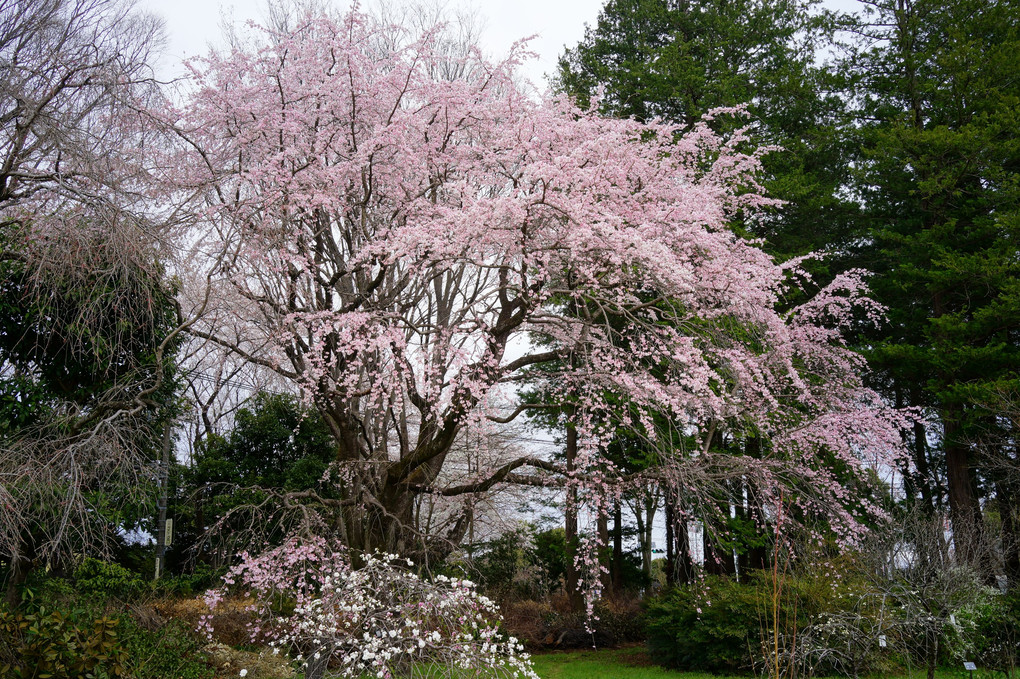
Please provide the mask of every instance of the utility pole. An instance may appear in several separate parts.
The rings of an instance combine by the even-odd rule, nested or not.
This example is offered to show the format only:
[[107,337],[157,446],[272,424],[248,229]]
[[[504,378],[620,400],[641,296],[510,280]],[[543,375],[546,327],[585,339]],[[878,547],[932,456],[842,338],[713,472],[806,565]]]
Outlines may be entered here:
[[157,529],[155,569],[154,579],[159,580],[165,568],[165,556],[167,544],[167,515],[169,468],[172,439],[171,435],[172,423],[168,418],[164,428],[163,447],[159,475],[159,487]]

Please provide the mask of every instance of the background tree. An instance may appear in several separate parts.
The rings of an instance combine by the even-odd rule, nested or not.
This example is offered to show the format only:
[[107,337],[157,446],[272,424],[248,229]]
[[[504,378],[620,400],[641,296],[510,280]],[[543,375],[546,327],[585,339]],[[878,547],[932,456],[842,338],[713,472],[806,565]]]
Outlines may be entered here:
[[[263,504],[287,491],[312,491],[324,498],[336,497],[329,483],[328,467],[335,457],[335,445],[319,413],[302,406],[295,397],[264,392],[257,395],[235,414],[233,428],[222,435],[211,435],[203,441],[188,467],[181,467],[177,504],[178,527],[173,557],[177,567],[193,559],[223,561],[252,543],[279,544],[287,530],[273,522],[252,522],[246,508],[253,504]],[[319,534],[329,534],[328,526],[318,526]]]
[[160,40],[160,24],[120,3],[101,0],[30,0],[0,2],[0,390],[6,422],[0,452],[0,556],[7,565],[8,600],[17,600],[17,586],[35,563],[55,563],[64,556],[100,549],[118,531],[120,514],[136,489],[151,487],[150,449],[159,408],[174,392],[166,370],[179,333],[172,287],[165,278],[164,223],[147,203],[148,167],[134,154],[157,139],[135,112],[154,96],[148,67],[149,51]]
[[863,151],[853,187],[863,207],[869,234],[854,248],[857,258],[878,274],[873,281],[877,299],[889,308],[889,322],[879,333],[866,336],[870,360],[878,374],[877,382],[892,401],[926,409],[936,422],[933,432],[918,422],[912,435],[916,476],[908,476],[907,491],[919,501],[934,508],[948,501],[959,553],[975,566],[983,558],[981,497],[989,495],[972,439],[993,421],[987,405],[997,391],[1015,389],[1020,358],[1017,347],[1020,312],[1017,305],[1018,169],[1018,26],[1020,7],[1012,1],[976,2],[965,0],[902,2],[880,1],[864,3],[868,11],[858,29],[864,40],[848,56],[843,67],[853,75]]

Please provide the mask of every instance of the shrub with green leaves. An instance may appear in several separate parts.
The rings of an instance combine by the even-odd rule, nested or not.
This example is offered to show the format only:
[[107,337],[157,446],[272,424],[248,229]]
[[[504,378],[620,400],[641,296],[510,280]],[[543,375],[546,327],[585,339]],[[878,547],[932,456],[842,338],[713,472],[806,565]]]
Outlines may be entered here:
[[[797,663],[803,670],[852,674],[859,668],[878,668],[877,659],[871,657],[872,650],[852,647],[833,654],[834,639],[853,632],[840,622],[853,617],[856,625],[873,629],[882,613],[867,592],[866,583],[853,576],[852,564],[842,563],[830,569],[814,568],[799,574],[783,575],[774,583],[769,571],[752,571],[747,580],[739,583],[729,577],[709,576],[697,583],[673,589],[650,601],[647,607],[647,641],[651,657],[659,664],[678,669],[723,672],[749,671],[760,667],[767,656],[778,653],[783,664]],[[814,649],[807,647],[810,642],[818,645]]]
[[82,594],[97,595],[102,598],[113,597],[123,600],[129,600],[136,597],[146,590],[147,584],[138,574],[129,570],[120,564],[107,562],[92,558],[87,558],[74,570],[74,589]]
[[998,672],[1010,677],[1020,668],[1020,589],[1015,588],[1007,594],[991,596],[986,604],[980,608],[976,620],[974,659],[981,667]]
[[757,623],[762,603],[758,592],[753,588],[722,577],[707,577],[703,584],[676,588],[651,601],[647,609],[647,640],[650,656],[658,664],[677,669],[730,672],[751,669],[751,650],[760,648],[760,636]]
[[[122,595],[133,592],[140,581],[131,571],[97,561],[83,566],[74,582],[58,577],[35,582],[26,601],[16,609],[0,606],[0,677],[15,679],[107,679],[115,677],[138,679],[210,679],[215,674],[201,652],[201,644],[191,629],[183,622],[152,619],[153,612],[139,616],[146,609],[123,604]],[[118,593],[114,598],[104,589],[105,585]]]
[[0,610],[0,675],[14,679],[96,679],[108,677],[127,677],[129,652],[118,634],[119,619],[103,616],[86,623],[60,611],[40,606],[34,610],[22,611]]

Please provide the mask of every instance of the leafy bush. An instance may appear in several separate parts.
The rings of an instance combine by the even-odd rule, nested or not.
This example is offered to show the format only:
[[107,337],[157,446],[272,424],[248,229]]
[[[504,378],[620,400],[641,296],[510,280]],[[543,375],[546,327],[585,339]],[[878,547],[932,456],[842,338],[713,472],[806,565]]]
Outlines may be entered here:
[[721,577],[707,577],[704,586],[689,586],[676,588],[647,603],[647,642],[650,655],[655,662],[670,668],[720,672],[733,672],[751,668],[751,651],[760,648],[760,633],[757,625],[763,602],[759,593],[755,588]]
[[204,679],[214,677],[214,670],[203,660],[201,645],[190,627],[182,621],[176,620],[167,621],[154,631],[147,631],[135,624],[131,618],[126,618],[124,645],[129,652],[131,671],[130,676],[136,679]]
[[34,610],[24,611],[0,610],[0,636],[4,641],[0,642],[0,675],[14,679],[45,677],[49,679],[93,679],[128,676],[129,651],[118,634],[119,620],[105,616],[93,619],[90,623],[83,623],[59,611],[40,607]]
[[214,671],[205,661],[198,640],[184,622],[164,620],[149,607],[128,606],[105,595],[102,582],[107,584],[121,596],[135,591],[136,583],[119,570],[107,568],[108,564],[97,562],[81,571],[82,579],[73,582],[58,577],[36,582],[25,604],[14,610],[0,606],[0,676],[16,679],[107,679],[113,677],[130,677],[134,679],[210,679]]
[[653,660],[668,667],[693,670],[730,672],[754,670],[766,658],[778,653],[783,664],[797,663],[807,672],[853,673],[859,669],[878,669],[874,636],[870,636],[871,646],[858,648],[847,636],[864,639],[857,631],[874,628],[881,613],[862,580],[853,576],[852,564],[842,563],[832,570],[812,569],[801,574],[783,576],[779,596],[775,596],[775,587],[767,571],[754,571],[744,583],[722,576],[707,576],[702,582],[674,589],[648,602],[646,615],[648,647]]
[[102,598],[113,597],[123,600],[132,600],[148,588],[147,583],[141,579],[139,575],[116,563],[110,563],[92,558],[87,558],[74,570],[74,584],[75,590],[83,594],[97,596]]
[[991,597],[988,603],[980,609],[976,621],[976,627],[974,656],[979,666],[1010,676],[1020,667],[1020,589],[1014,588],[1009,594]]
[[225,568],[216,568],[207,564],[198,564],[192,573],[187,573],[164,576],[153,584],[153,592],[158,595],[189,598],[200,594],[216,584],[225,572]]

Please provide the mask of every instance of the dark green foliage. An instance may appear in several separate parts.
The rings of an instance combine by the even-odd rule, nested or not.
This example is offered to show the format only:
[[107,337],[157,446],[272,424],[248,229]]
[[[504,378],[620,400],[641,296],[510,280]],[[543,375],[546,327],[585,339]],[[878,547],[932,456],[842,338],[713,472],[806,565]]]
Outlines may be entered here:
[[34,610],[26,612],[0,609],[0,662],[0,673],[13,679],[86,679],[129,676],[127,668],[129,655],[128,649],[118,635],[120,620],[103,616],[84,623],[69,617],[64,613],[41,606]]
[[987,605],[980,610],[976,620],[975,647],[974,659],[980,667],[1002,673],[1009,678],[1020,669],[1020,590],[1015,589],[1007,595],[992,596]]
[[[137,594],[147,586],[134,575],[113,564],[89,561],[80,568],[75,581],[54,578],[38,580],[24,603],[17,610],[0,605],[0,676],[13,679],[105,679],[115,677],[138,679],[209,679],[215,674],[202,655],[199,641],[185,623],[176,620],[152,622],[138,617],[119,600],[119,594],[129,590]],[[108,598],[114,590],[118,599]]]
[[205,563],[198,563],[190,572],[164,575],[158,580],[152,583],[152,590],[155,595],[185,598],[191,598],[199,595],[221,584],[221,578],[225,572],[225,568],[215,568]]
[[92,558],[86,558],[75,570],[73,575],[75,590],[90,597],[97,597],[101,599],[112,597],[123,600],[133,599],[148,589],[148,583],[142,580],[140,576],[119,564],[106,562]]
[[565,575],[566,560],[568,556],[565,538],[565,530],[560,528],[546,530],[535,534],[535,556],[547,575],[548,581],[554,589],[558,587]]
[[[338,498],[339,490],[326,476],[336,454],[336,445],[322,417],[316,410],[307,408],[292,396],[260,393],[236,414],[234,428],[224,436],[212,436],[203,442],[190,468],[178,467],[171,484],[176,487],[173,513],[175,520],[175,541],[168,553],[169,570],[181,573],[197,557],[200,562],[208,557],[210,548],[219,548],[230,554],[248,546],[229,547],[238,527],[252,528],[252,515],[245,509],[265,502],[267,507],[278,507],[278,494],[289,491],[313,491],[323,498]],[[275,541],[282,537],[281,529],[264,518],[255,521],[257,532],[241,536],[247,539]],[[199,544],[210,527],[216,527],[211,535],[212,541]]]
[[[174,284],[168,280],[154,252],[142,248],[127,255],[87,224],[82,224],[79,232],[45,244],[41,252],[24,252],[24,261],[17,257],[0,263],[0,365],[5,368],[0,384],[0,408],[22,426],[42,422],[41,414],[51,418],[61,403],[71,402],[81,409],[97,408],[112,396],[120,399],[161,377],[165,384],[148,399],[155,405],[171,399],[175,390],[172,357],[180,338],[163,348],[163,362],[157,363],[156,351],[178,323]],[[57,263],[35,262],[33,257],[53,258]]]
[[195,460],[193,479],[197,484],[222,483],[240,487],[254,487],[298,490],[317,487],[330,462],[335,459],[335,446],[328,429],[318,413],[300,405],[294,397],[261,393],[249,405],[238,412],[233,430],[226,437],[215,437],[207,441]]
[[[693,584],[675,588],[649,601],[646,615],[648,652],[657,663],[677,669],[719,672],[739,672],[762,668],[762,662],[775,652],[773,632],[777,630],[781,654],[789,654],[789,646],[804,629],[836,616],[875,621],[881,616],[880,610],[870,605],[871,598],[863,581],[846,562],[797,575],[755,570],[746,582],[738,582],[730,577],[708,576]],[[842,668],[816,663],[811,667],[831,673]]]
[[131,676],[140,679],[163,679],[171,677],[175,679],[209,679],[216,674],[205,661],[201,651],[201,643],[195,636],[194,630],[181,620],[169,620],[157,630],[151,632],[139,627],[128,618],[125,631],[125,643],[130,655]]
[[[990,495],[973,443],[1001,425],[988,409],[1000,394],[1016,391],[1020,382],[1020,159],[1020,4],[1014,0],[927,0],[907,3],[879,0],[855,31],[868,37],[842,63],[858,94],[859,138],[862,153],[852,185],[862,204],[867,234],[853,249],[857,262],[879,274],[872,279],[876,298],[888,307],[889,324],[862,339],[877,375],[876,384],[897,404],[922,407],[939,419],[941,436],[932,436],[920,425],[914,432],[913,450],[918,474],[908,478],[907,491],[929,507],[949,501],[963,556],[977,566],[981,536],[980,497]],[[945,489],[932,484],[930,472],[945,474]]]
[[764,613],[762,596],[755,589],[727,578],[710,577],[705,580],[709,592],[703,592],[696,586],[679,587],[656,598],[648,604],[646,616],[648,651],[655,662],[675,669],[733,672],[751,668],[751,658],[761,648],[760,618]]

